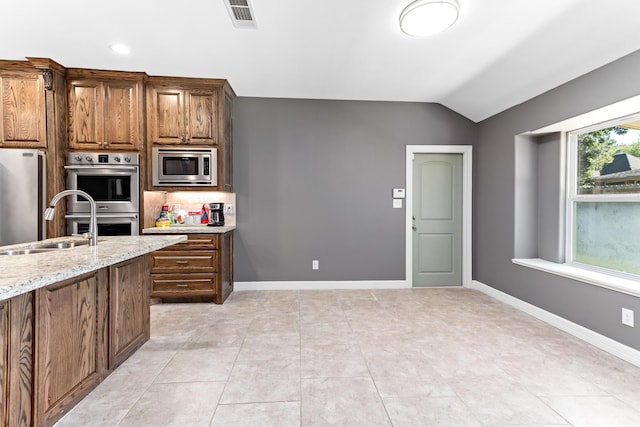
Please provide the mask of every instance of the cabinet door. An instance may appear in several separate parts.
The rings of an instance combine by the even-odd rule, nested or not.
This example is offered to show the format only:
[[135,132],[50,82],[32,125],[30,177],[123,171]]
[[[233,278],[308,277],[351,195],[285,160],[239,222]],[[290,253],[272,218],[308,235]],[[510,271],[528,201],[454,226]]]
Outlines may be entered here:
[[106,268],[89,274],[36,290],[38,345],[35,382],[36,410],[36,425],[49,425],[59,418],[100,382],[106,373],[107,351],[106,340],[108,335],[106,326],[107,310],[106,292],[108,288]]
[[152,89],[151,94],[150,113],[149,117],[151,132],[151,139],[150,143],[169,144],[179,144],[186,140],[184,125],[185,106],[184,105],[184,92],[180,90],[166,89]]
[[44,85],[41,76],[34,75],[33,77],[27,76],[3,76],[1,80],[0,93],[1,97],[0,114],[2,125],[0,137],[0,145],[7,147],[42,148],[46,148]]
[[99,81],[83,80],[69,82],[69,95],[68,99],[69,105],[69,148],[74,149],[83,149],[94,150],[102,148],[104,140],[103,127],[103,93],[102,85]]
[[114,266],[110,267],[110,342],[109,348],[110,360],[110,370],[124,361],[149,339],[149,280],[147,256],[142,256]]
[[105,96],[103,122],[104,120],[104,139],[106,146],[112,149],[124,149],[138,151],[142,138],[140,130],[139,104],[140,86],[137,82],[131,82],[123,81],[117,82],[113,81],[104,83],[104,92]]
[[218,143],[217,108],[217,91],[206,91],[192,90],[187,92],[188,104],[188,113],[186,123],[186,143],[194,145],[215,145]]
[[2,399],[0,409],[0,424],[4,426],[32,426],[32,383],[33,373],[32,369],[33,351],[33,297],[31,292],[0,303],[0,366],[0,391]]

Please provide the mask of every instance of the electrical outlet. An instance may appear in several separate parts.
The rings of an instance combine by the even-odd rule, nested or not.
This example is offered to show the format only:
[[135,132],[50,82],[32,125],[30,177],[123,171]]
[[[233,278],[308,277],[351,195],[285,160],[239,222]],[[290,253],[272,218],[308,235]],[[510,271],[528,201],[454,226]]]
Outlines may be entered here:
[[313,260],[312,263],[312,269],[314,270],[318,270],[319,268],[319,261],[317,260]]
[[233,215],[233,205],[231,204],[226,204],[225,207],[225,214],[231,215],[232,213]]
[[629,309],[623,308],[622,309],[622,324],[627,326],[634,327],[634,311]]

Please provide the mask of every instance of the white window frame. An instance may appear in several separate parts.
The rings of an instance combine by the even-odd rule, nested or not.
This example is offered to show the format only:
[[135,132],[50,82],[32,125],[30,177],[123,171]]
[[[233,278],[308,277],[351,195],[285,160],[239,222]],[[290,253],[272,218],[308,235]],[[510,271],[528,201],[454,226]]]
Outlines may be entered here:
[[578,262],[574,260],[574,215],[576,202],[640,202],[640,193],[632,194],[591,194],[581,195],[577,193],[578,183],[578,135],[619,125],[623,123],[640,120],[640,113],[615,119],[587,127],[568,132],[566,140],[568,145],[566,184],[565,233],[565,264],[575,267],[631,280],[640,280],[640,276],[634,274]]

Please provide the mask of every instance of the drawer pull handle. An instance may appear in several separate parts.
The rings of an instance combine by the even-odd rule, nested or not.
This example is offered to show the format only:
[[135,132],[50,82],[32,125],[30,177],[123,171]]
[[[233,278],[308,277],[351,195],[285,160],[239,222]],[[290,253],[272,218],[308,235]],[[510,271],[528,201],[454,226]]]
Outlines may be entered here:
[[183,260],[175,260],[176,264],[184,265],[189,264],[189,261]]
[[181,288],[187,288],[190,286],[187,284],[176,284],[176,287]]

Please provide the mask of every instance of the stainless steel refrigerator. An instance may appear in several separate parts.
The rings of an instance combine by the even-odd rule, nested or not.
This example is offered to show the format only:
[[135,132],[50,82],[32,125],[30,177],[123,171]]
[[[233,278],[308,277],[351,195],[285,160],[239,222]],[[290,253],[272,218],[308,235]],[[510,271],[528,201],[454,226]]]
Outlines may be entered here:
[[46,239],[46,228],[43,218],[43,214],[46,201],[46,185],[45,152],[34,149],[20,149],[2,148],[0,152],[0,246]]

